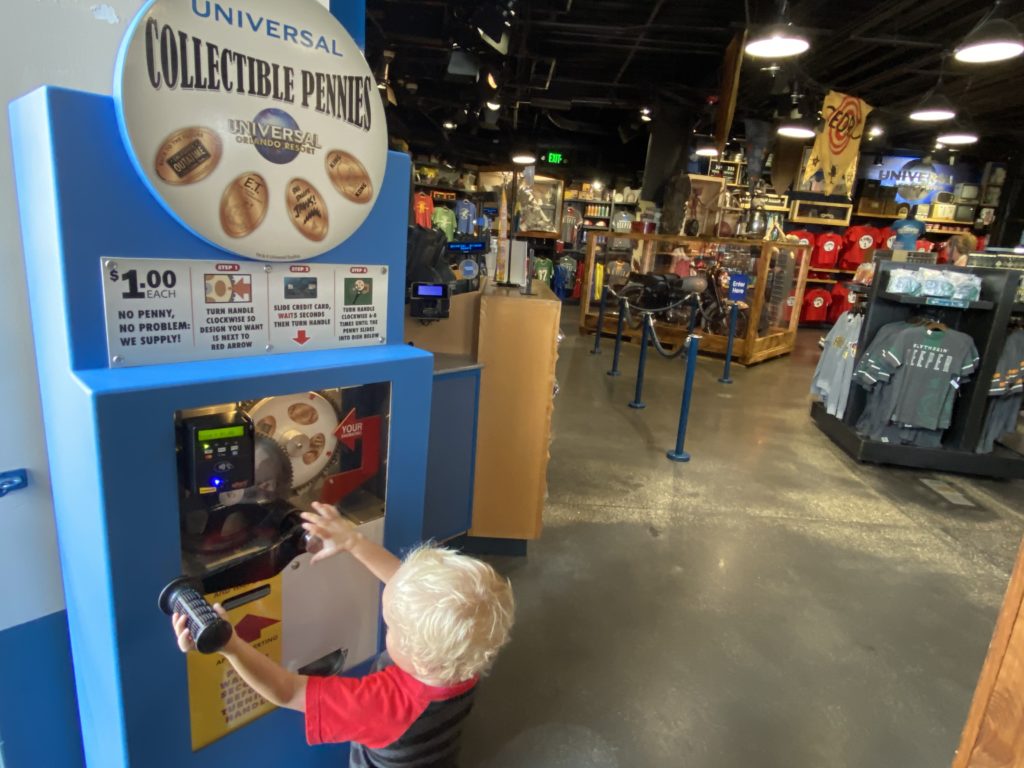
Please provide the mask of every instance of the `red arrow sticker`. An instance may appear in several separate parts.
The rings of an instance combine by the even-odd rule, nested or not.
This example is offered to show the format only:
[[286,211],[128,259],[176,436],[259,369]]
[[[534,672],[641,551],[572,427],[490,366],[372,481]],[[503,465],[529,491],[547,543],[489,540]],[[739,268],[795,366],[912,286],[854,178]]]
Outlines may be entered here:
[[300,329],[297,334],[297,335],[293,340],[300,345],[304,344],[311,339],[306,333],[305,329]]
[[356,442],[363,438],[363,429],[364,421],[356,419],[356,409],[352,408],[346,415],[335,431],[336,437],[350,450],[354,451]]

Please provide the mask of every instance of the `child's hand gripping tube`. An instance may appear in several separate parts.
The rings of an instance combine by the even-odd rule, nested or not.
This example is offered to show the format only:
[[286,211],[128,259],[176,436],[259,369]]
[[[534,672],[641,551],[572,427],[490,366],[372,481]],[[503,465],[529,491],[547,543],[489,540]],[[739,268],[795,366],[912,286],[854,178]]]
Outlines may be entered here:
[[158,602],[161,610],[168,615],[175,613],[187,616],[187,627],[197,650],[204,654],[214,653],[224,647],[231,638],[233,631],[231,624],[217,614],[199,591],[199,584],[194,580],[184,577],[179,577],[171,582],[161,591]]

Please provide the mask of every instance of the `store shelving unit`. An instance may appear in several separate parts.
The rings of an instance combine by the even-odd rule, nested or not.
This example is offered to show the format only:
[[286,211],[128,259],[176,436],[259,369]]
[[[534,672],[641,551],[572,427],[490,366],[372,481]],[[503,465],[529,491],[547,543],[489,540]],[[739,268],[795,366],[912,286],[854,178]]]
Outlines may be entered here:
[[935,306],[926,298],[892,294],[885,291],[892,268],[913,268],[908,264],[881,262],[876,265],[868,311],[863,323],[857,349],[866,350],[879,329],[888,323],[906,320],[926,308],[929,314],[938,314],[948,326],[971,336],[981,358],[980,368],[961,388],[951,424],[939,449],[917,447],[867,440],[857,434],[855,426],[867,402],[867,393],[852,382],[846,414],[841,419],[828,415],[820,402],[812,406],[811,415],[818,427],[851,457],[859,461],[1004,478],[1024,478],[1024,456],[999,445],[992,454],[974,453],[980,439],[989,402],[988,389],[1005,341],[1020,274],[1012,271],[986,268],[941,266],[942,270],[976,274],[982,277],[981,299],[964,307]]
[[[658,265],[656,257],[668,254],[678,247],[685,248],[692,260],[712,261],[745,259],[750,266],[746,271],[749,282],[746,331],[734,340],[733,359],[740,364],[749,365],[787,354],[794,349],[799,318],[798,307],[802,305],[810,256],[809,248],[804,245],[739,238],[690,237],[616,232],[615,239],[633,240],[634,248],[626,253],[634,269],[641,272],[672,272],[673,264]],[[586,252],[579,326],[581,333],[601,332],[607,335],[615,335],[618,320],[614,303],[606,307],[604,325],[598,330],[599,303],[595,298],[595,265],[600,261],[622,258],[622,252],[608,249],[590,241]],[[658,336],[667,347],[678,347],[688,336],[688,326],[655,320]],[[700,352],[720,355],[726,354],[728,338],[725,334],[703,333],[700,343]],[[633,343],[639,343],[641,332],[627,328],[623,338]],[[788,267],[788,279],[782,274],[780,254],[783,250]]]

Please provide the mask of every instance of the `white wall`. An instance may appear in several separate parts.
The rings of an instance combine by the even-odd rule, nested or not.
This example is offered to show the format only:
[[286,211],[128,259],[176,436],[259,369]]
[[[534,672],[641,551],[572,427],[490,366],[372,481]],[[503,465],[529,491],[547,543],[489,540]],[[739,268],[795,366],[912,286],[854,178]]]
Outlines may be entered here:
[[[5,590],[0,605],[0,631],[62,609],[63,603],[36,373],[27,302],[18,210],[12,171],[9,124],[5,111],[0,126],[0,204],[0,306],[3,312],[0,334],[0,403],[5,417],[0,449],[0,471],[22,467],[30,472],[30,487],[0,499],[0,583],[17,588]],[[142,0],[4,0],[4,19],[0,27],[0,101],[3,105],[45,83],[110,94],[116,51],[127,24],[142,4]]]

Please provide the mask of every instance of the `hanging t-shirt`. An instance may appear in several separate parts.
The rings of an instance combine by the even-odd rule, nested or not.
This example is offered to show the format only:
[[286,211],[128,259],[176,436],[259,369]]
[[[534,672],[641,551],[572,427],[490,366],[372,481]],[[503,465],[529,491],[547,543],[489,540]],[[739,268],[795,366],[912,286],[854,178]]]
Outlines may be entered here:
[[894,245],[896,249],[912,251],[916,249],[917,241],[926,231],[926,225],[922,222],[915,219],[901,219],[894,222],[890,227],[896,232],[896,239]]
[[896,232],[890,227],[883,227],[878,230],[879,236],[877,248],[891,250],[895,248]]
[[918,428],[933,430],[945,428],[951,416],[953,399],[959,387],[961,378],[969,375],[978,367],[979,357],[972,338],[966,334],[952,330],[931,330],[924,326],[908,328],[899,334],[882,353],[890,373],[900,372],[898,381],[894,375],[892,385],[897,388],[890,420],[895,423]]
[[457,231],[461,234],[472,234],[476,217],[476,205],[469,200],[463,199],[457,202],[455,208],[455,213],[457,221]]
[[433,210],[432,221],[433,226],[445,234],[446,238],[450,241],[453,239],[456,228],[456,214],[452,209],[445,206],[439,206]]
[[834,323],[845,312],[853,308],[856,302],[856,295],[852,292],[841,282],[837,282],[833,287],[831,291],[831,302],[828,313],[828,321]]
[[816,242],[811,261],[811,266],[824,269],[832,269],[836,267],[840,252],[840,247],[843,241],[841,236],[833,233],[822,233],[817,236]]
[[429,229],[432,227],[432,216],[434,211],[434,207],[432,199],[429,195],[421,192],[414,195],[414,217],[416,225]]
[[803,300],[803,307],[800,319],[800,323],[820,323],[826,321],[828,317],[828,308],[832,301],[832,297],[829,292],[821,288],[816,288],[806,293]]
[[935,243],[931,241],[924,239],[920,239],[916,241],[915,248],[919,251],[932,252],[935,247]]
[[795,237],[799,243],[810,246],[812,250],[816,244],[816,237],[814,233],[804,230],[796,230],[788,233],[790,237]]
[[560,237],[561,241],[573,246],[576,241],[579,227],[582,221],[579,211],[574,206],[569,206],[565,210],[562,220]]
[[880,233],[878,229],[868,226],[856,226],[848,229],[845,238],[846,245],[842,258],[842,269],[854,269],[869,258],[870,252],[877,247],[880,240]]
[[534,261],[534,276],[536,280],[546,283],[548,283],[552,280],[554,266],[552,261],[547,258],[536,258]]

